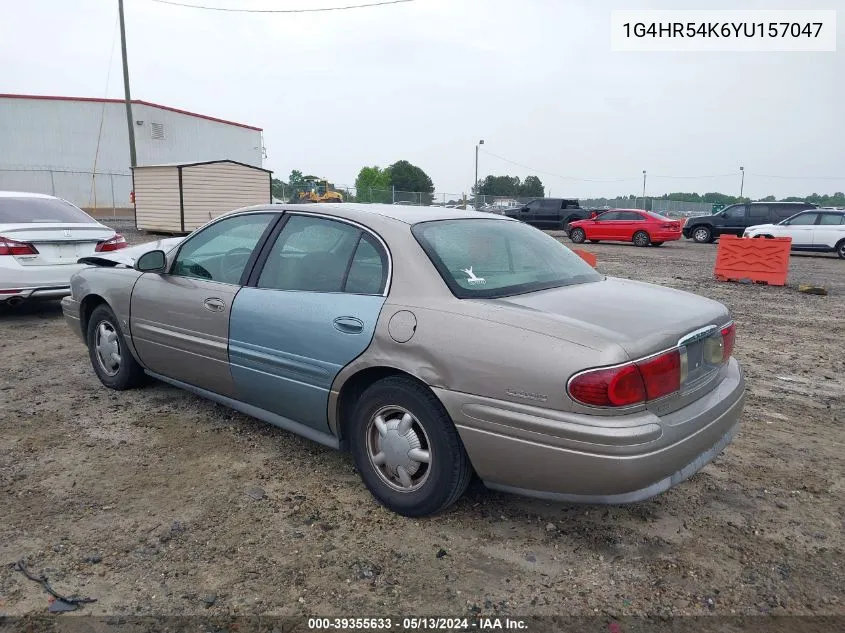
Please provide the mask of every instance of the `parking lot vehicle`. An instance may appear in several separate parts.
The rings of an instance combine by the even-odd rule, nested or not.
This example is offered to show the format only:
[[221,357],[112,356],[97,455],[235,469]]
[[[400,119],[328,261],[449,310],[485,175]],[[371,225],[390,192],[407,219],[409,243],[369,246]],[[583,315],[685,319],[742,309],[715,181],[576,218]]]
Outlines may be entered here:
[[683,228],[683,236],[699,243],[710,243],[723,234],[741,236],[747,227],[767,223],[776,223],[788,218],[801,211],[818,207],[812,203],[794,202],[751,202],[731,205],[722,210],[711,215],[689,217]]
[[505,208],[504,214],[508,217],[519,220],[536,228],[551,230],[568,230],[568,226],[571,222],[588,217],[588,211],[580,207],[578,200],[574,199],[546,198],[541,198],[532,201],[523,206]]
[[674,289],[602,276],[556,239],[518,222],[495,214],[424,207],[345,204],[261,205],[223,215],[198,229],[173,249],[144,252],[132,264],[89,267],[72,277],[72,295],[61,302],[67,323],[87,344],[92,366],[104,386],[119,390],[141,385],[144,373],[326,445],[350,450],[365,484],[380,503],[400,514],[420,517],[446,508],[462,495],[474,470],[489,487],[549,499],[595,503],[627,503],[651,497],[690,477],[732,441],[744,403],[744,374],[732,354],[735,330],[729,311],[720,303]]
[[48,195],[22,192],[0,191],[0,304],[14,306],[30,299],[54,299],[70,294],[70,276],[83,267],[76,262],[79,258],[90,254],[109,252],[126,247],[126,241],[120,234],[98,222],[70,202]]
[[660,246],[667,241],[679,240],[681,236],[681,223],[653,212],[631,209],[614,209],[600,214],[593,218],[574,222],[570,226],[569,237],[576,243],[583,243],[586,239],[596,243],[603,240],[631,242],[637,246]]
[[797,214],[777,224],[764,224],[750,227],[744,231],[744,237],[761,238],[788,237],[792,239],[791,250],[795,251],[816,252],[834,252],[841,258],[845,259],[845,210],[830,208],[819,208],[811,211],[805,211]]

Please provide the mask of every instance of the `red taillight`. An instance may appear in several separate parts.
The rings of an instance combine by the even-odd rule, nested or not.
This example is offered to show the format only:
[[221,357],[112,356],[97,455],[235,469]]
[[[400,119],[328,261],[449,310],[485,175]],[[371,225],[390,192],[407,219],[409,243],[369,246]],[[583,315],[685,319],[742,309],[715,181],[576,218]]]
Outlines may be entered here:
[[646,389],[639,371],[635,365],[629,364],[618,367],[585,372],[573,378],[569,385],[570,395],[576,400],[584,404],[595,406],[615,407],[628,406],[644,401]]
[[646,389],[646,396],[648,400],[653,400],[667,395],[679,390],[681,381],[681,366],[679,350],[676,349],[636,364],[642,376]]
[[591,406],[616,407],[629,406],[660,398],[679,390],[681,378],[681,366],[679,350],[675,349],[655,357],[641,361],[612,368],[594,370],[581,373],[572,379],[569,384],[569,392],[572,398],[583,404]]
[[726,362],[731,357],[734,347],[735,342],[736,328],[734,323],[722,328],[721,333],[723,341],[723,357],[722,362]]
[[124,237],[120,234],[116,234],[114,237],[108,240],[98,243],[95,249],[96,252],[106,252],[115,251],[127,247],[128,245]]
[[14,240],[1,236],[0,237],[0,256],[34,255],[39,254],[36,248],[30,244]]

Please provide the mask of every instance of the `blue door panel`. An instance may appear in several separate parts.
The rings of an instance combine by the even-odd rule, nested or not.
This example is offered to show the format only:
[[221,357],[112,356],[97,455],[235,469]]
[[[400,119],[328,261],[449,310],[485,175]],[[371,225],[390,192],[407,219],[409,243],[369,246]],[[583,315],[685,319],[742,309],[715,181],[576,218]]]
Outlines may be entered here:
[[369,347],[385,297],[380,296],[276,290],[257,288],[243,288],[238,294],[231,308],[229,343],[229,358],[233,378],[241,400],[328,433],[327,408],[330,387],[340,370]]

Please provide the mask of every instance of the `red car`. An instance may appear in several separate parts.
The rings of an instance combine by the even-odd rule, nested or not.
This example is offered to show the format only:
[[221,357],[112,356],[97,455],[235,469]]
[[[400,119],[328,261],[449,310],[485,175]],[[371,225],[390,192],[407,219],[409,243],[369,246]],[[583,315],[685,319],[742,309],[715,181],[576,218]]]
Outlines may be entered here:
[[682,226],[680,222],[652,212],[632,209],[612,209],[590,219],[575,221],[570,224],[570,240],[579,244],[587,240],[595,243],[603,240],[632,242],[637,246],[643,247],[651,245],[660,247],[665,241],[679,240],[682,235]]

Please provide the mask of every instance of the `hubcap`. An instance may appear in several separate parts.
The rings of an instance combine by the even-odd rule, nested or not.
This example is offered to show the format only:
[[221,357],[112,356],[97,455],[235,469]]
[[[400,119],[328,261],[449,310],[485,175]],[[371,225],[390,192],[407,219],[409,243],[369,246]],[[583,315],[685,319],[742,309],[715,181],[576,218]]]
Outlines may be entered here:
[[98,362],[103,372],[109,376],[114,376],[118,373],[121,363],[121,352],[118,337],[113,325],[107,321],[101,321],[96,328],[95,343],[95,349]]
[[647,237],[641,234],[638,234],[635,238],[635,243],[638,245],[643,245],[647,243],[648,239]]
[[707,230],[703,229],[700,229],[695,231],[694,236],[697,241],[706,241],[708,238],[708,234]]
[[367,451],[370,462],[381,479],[392,488],[404,492],[412,492],[420,488],[428,478],[431,465],[431,450],[429,441],[424,428],[410,412],[399,406],[390,406],[382,408],[375,413],[368,424],[366,436]]

